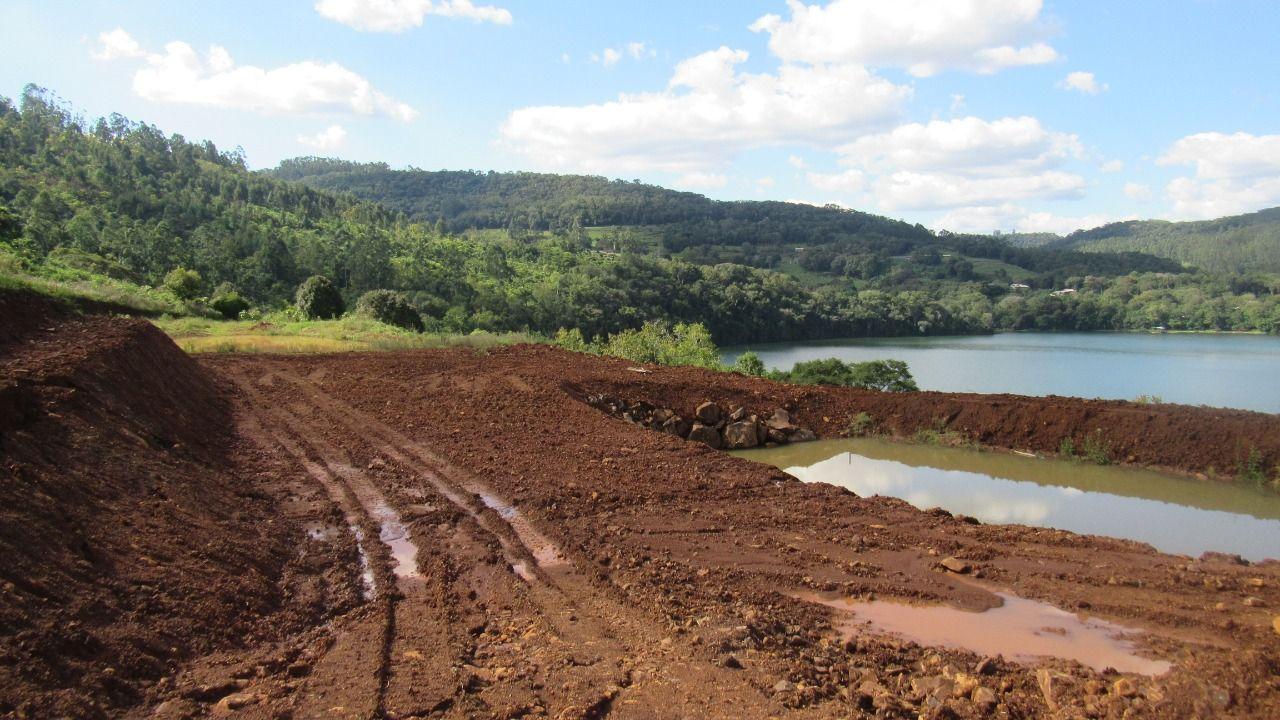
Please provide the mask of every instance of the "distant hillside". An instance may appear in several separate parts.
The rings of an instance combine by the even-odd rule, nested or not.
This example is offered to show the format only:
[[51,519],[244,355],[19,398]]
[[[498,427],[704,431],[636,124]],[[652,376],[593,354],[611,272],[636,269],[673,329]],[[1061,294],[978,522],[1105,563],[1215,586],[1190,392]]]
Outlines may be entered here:
[[310,157],[287,160],[268,174],[280,179],[297,181],[317,189],[346,193],[407,215],[413,221],[440,224],[442,230],[455,233],[470,229],[506,229],[518,234],[529,231],[569,232],[574,228],[604,227],[644,229],[643,236],[653,238],[667,254],[707,266],[728,261],[767,269],[799,264],[807,270],[873,279],[888,271],[891,259],[910,256],[961,257],[995,261],[1037,273],[1051,273],[1049,284],[1073,275],[1118,275],[1134,272],[1178,272],[1180,265],[1150,255],[1085,253],[1071,250],[1015,247],[1000,237],[930,232],[926,227],[854,210],[772,201],[715,201],[700,195],[641,183],[593,176],[516,172],[392,170],[386,163],[359,163]]
[[1171,259],[1215,273],[1280,272],[1280,208],[1273,208],[1249,214],[1196,222],[1138,221],[1114,223],[1090,230],[1078,231],[1051,245],[1055,247],[1093,251],[1131,251],[1148,253]]

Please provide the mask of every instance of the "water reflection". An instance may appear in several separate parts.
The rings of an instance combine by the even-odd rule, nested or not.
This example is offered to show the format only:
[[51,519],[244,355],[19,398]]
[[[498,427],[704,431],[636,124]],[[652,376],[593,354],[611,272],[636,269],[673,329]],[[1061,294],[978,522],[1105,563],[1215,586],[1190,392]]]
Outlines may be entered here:
[[778,466],[802,480],[843,486],[862,496],[881,495],[901,498],[922,509],[938,506],[991,523],[1019,523],[1138,540],[1165,552],[1196,555],[1209,550],[1239,554],[1248,559],[1280,558],[1280,496],[1246,487],[1172,477],[1153,472],[864,439],[832,440],[736,453],[753,460]]

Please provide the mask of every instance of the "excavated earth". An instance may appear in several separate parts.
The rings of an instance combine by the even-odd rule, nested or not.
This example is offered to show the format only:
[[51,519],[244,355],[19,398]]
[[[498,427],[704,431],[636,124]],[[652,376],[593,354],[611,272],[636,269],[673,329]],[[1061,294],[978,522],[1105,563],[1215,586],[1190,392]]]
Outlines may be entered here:
[[[461,350],[293,357],[220,355],[191,359],[146,321],[77,314],[19,294],[0,299],[0,718],[801,717],[1278,717],[1280,707],[1280,562],[1163,555],[1139,543],[1015,525],[985,525],[881,497],[863,498],[613,417],[586,402],[603,394],[690,416],[706,400],[765,416],[780,407],[822,437],[838,436],[860,412],[884,432],[949,431],[994,448],[1053,452],[1063,439],[1103,433],[1117,461],[1222,477],[1239,465],[1241,448],[1255,450],[1269,467],[1280,459],[1280,416],[1073,399],[916,393],[903,395],[792,386],[687,368],[647,367],[528,345],[482,354]],[[1132,628],[1138,655],[1172,663],[1167,674],[1139,676],[1052,658],[1029,661],[923,645],[842,621],[831,608],[795,596],[939,603],[976,611],[999,605],[1000,591]],[[941,558],[957,558],[975,571],[962,577],[938,567]]]

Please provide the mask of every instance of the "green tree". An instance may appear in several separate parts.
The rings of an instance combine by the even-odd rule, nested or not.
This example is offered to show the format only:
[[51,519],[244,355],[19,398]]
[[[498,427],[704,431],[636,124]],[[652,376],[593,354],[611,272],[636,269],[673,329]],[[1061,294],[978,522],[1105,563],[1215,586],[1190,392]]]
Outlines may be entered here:
[[298,287],[295,297],[295,305],[305,319],[331,319],[341,316],[346,308],[341,295],[329,278],[319,275],[315,275],[310,277]]
[[356,305],[357,312],[382,322],[402,328],[423,332],[425,325],[418,310],[400,293],[385,289],[369,291],[360,297]]
[[185,301],[193,300],[200,295],[204,285],[203,279],[198,272],[181,267],[176,267],[165,276],[163,287],[168,290],[176,297]]
[[752,351],[748,351],[741,354],[736,360],[732,370],[748,376],[763,376],[766,372],[766,368],[759,355]]

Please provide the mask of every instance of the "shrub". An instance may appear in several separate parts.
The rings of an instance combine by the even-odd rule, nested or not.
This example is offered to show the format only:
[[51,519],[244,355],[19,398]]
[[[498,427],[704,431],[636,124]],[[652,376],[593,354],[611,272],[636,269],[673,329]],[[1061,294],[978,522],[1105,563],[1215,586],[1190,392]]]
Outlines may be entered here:
[[671,365],[689,365],[718,370],[722,369],[719,353],[706,327],[699,323],[678,323],[673,326],[665,322],[646,322],[640,329],[626,330],[610,336],[601,348],[602,353],[638,362]]
[[250,308],[250,304],[228,283],[222,283],[214,292],[209,304],[211,308],[229,320],[238,319],[242,313]]
[[751,351],[747,351],[740,355],[736,360],[732,370],[741,374],[751,376],[761,376],[765,375],[766,369],[764,363],[757,354]]
[[846,363],[836,358],[830,358],[797,363],[789,373],[779,373],[779,379],[798,384],[816,384],[853,387],[895,392],[918,391],[917,386],[905,362],[898,360],[877,360],[858,363]]
[[871,434],[874,426],[874,419],[869,413],[862,411],[851,418],[847,427],[847,434],[851,437],[863,437]]
[[170,271],[166,276],[163,283],[163,287],[180,300],[189,301],[199,296],[203,286],[203,280],[198,272],[181,267],[177,267]]
[[559,347],[570,351],[583,353],[592,352],[593,348],[587,343],[580,329],[576,328],[568,329],[564,328],[560,328],[556,333],[553,339],[553,344]]
[[1083,456],[1090,461],[1100,465],[1107,465],[1111,463],[1111,443],[1103,438],[1101,428],[1084,438],[1081,449]]
[[401,294],[388,290],[374,290],[366,293],[359,298],[356,305],[357,312],[387,324],[420,332],[426,329],[418,310]]
[[304,319],[329,319],[339,317],[346,309],[341,295],[329,279],[323,276],[316,275],[309,278],[300,285],[295,296],[295,303],[298,310]]

